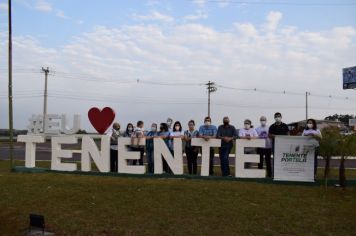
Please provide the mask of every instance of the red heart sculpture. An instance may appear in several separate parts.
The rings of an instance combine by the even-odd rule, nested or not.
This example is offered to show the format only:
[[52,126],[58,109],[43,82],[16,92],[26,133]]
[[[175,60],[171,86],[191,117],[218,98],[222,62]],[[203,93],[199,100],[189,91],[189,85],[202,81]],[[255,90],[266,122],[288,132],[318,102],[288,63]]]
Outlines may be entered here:
[[101,110],[95,106],[88,111],[88,117],[91,123],[98,133],[102,134],[106,133],[105,132],[112,123],[115,117],[115,113],[110,107],[106,107]]

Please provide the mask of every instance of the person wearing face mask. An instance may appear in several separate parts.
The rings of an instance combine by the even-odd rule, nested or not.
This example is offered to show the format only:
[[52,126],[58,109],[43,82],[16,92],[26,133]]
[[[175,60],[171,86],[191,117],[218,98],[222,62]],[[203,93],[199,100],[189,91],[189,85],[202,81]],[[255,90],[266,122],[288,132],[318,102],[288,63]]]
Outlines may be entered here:
[[[170,133],[168,129],[168,125],[165,123],[161,123],[160,125],[160,129],[158,133],[157,132],[157,137],[162,138],[165,143],[167,146],[168,148],[170,145]],[[172,173],[172,172],[169,167],[165,159],[162,160],[163,167],[163,171],[166,173]]]
[[133,124],[132,123],[128,123],[125,131],[123,135],[123,137],[131,137],[134,130]]
[[274,139],[276,135],[289,135],[289,130],[288,125],[282,122],[282,117],[281,113],[278,112],[274,114],[275,123],[272,124],[269,128],[269,138],[273,139],[272,140],[272,152],[274,152]]
[[[199,129],[199,137],[205,139],[207,142],[209,139],[216,138],[217,133],[217,129],[216,126],[212,125],[211,122],[211,118],[209,117],[205,117],[204,121],[204,125],[201,125]],[[215,152],[214,148],[210,148],[210,152],[209,175],[213,175],[214,173],[213,166],[214,168],[214,158]]]
[[317,160],[319,149],[319,142],[321,141],[322,137],[322,135],[319,129],[317,129],[317,125],[315,120],[313,119],[308,119],[307,121],[307,125],[302,134],[302,136],[307,136],[312,138],[318,141],[318,142],[316,145],[314,159],[314,175],[316,179],[317,169]]
[[182,131],[182,127],[180,122],[178,121],[176,121],[173,126],[173,129],[170,133],[170,150],[172,154],[174,153],[174,149],[173,144],[174,146],[174,139],[176,138],[180,138],[181,140],[184,136],[184,132]]
[[[246,140],[257,139],[258,137],[258,135],[256,131],[253,127],[251,121],[252,120],[246,119],[244,122],[244,128],[239,129],[239,138],[242,139],[248,139]],[[256,148],[250,147],[246,147],[243,151],[247,154],[255,154],[256,152]],[[248,163],[248,162],[244,164],[244,168],[249,169],[247,168],[251,168],[251,163]]]
[[188,131],[187,129],[184,133],[185,147],[186,158],[187,156],[188,170],[189,174],[193,174],[196,175],[197,173],[197,157],[199,152],[199,148],[191,145],[191,139],[194,138],[198,137],[199,133],[198,132],[195,128],[195,124],[194,120],[190,120],[188,123]]
[[257,132],[259,138],[265,140],[265,148],[259,148],[258,147],[257,152],[260,156],[260,162],[258,165],[258,169],[263,169],[263,163],[265,158],[267,173],[267,177],[272,177],[271,157],[271,141],[268,136],[268,132],[269,128],[267,125],[267,120],[265,116],[261,116],[260,121],[260,126],[256,128],[256,132]]
[[221,168],[222,176],[230,176],[229,157],[229,155],[233,146],[233,141],[235,140],[236,136],[236,130],[234,126],[230,125],[230,121],[228,117],[224,117],[223,120],[223,124],[219,126],[218,130],[217,131],[217,138],[221,139],[221,146],[219,149],[219,153]]
[[112,128],[107,134],[109,137],[110,135],[110,171],[113,172],[117,172],[118,170],[118,138],[122,136],[121,132],[120,131],[120,124],[116,122],[114,123],[113,124]]
[[173,131],[172,125],[173,123],[173,119],[171,118],[167,118],[167,122],[166,123],[168,126],[168,131],[171,132]]
[[[132,136],[133,130],[134,132],[134,127],[132,123],[128,123],[126,127],[126,129],[124,133],[123,132],[123,137],[126,137],[131,138]],[[132,150],[132,146],[130,145],[128,146],[127,147],[127,148],[129,151]],[[130,163],[132,162],[130,161],[126,161]]]
[[154,173],[154,147],[153,140],[158,134],[157,129],[157,125],[156,123],[152,123],[150,131],[147,132],[145,136],[146,140],[146,155],[148,166],[148,173]]
[[247,139],[249,140],[258,138],[258,135],[256,131],[252,126],[252,124],[251,120],[247,119],[244,122],[244,128],[240,129],[239,132],[239,138],[242,139]]
[[[134,130],[131,135],[131,143],[132,143],[131,147],[133,151],[141,152],[140,153],[140,159],[138,160],[139,164],[139,165],[143,165],[143,161],[144,151],[145,146],[142,139],[144,138],[144,122],[142,121],[138,121],[137,124],[136,128]],[[135,165],[137,164],[137,160],[133,160],[133,165]]]

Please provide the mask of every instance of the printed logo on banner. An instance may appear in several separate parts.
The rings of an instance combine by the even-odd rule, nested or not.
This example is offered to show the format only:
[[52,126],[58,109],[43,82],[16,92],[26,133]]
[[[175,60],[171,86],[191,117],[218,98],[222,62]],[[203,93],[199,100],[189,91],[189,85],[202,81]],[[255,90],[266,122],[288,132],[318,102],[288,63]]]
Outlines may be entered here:
[[309,137],[283,136],[277,136],[275,140],[274,170],[274,180],[289,181],[299,181],[314,182],[314,157],[315,149],[317,145],[317,141]]

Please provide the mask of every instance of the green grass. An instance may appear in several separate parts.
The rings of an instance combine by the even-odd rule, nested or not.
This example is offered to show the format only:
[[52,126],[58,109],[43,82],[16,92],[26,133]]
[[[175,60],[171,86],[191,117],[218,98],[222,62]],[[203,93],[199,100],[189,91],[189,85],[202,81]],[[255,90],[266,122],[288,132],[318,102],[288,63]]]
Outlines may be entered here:
[[[356,228],[355,220],[356,214],[356,187],[349,187],[345,191],[330,186],[327,190],[322,186],[301,186],[268,184],[238,181],[218,181],[191,179],[141,178],[79,175],[55,173],[14,173],[8,171],[9,161],[0,161],[0,235],[19,235],[28,225],[28,214],[34,212],[45,215],[46,223],[49,230],[59,235],[220,235],[354,235]],[[49,165],[45,162],[39,162],[40,165]],[[354,170],[347,173],[354,175]],[[337,174],[333,170],[332,175]]]

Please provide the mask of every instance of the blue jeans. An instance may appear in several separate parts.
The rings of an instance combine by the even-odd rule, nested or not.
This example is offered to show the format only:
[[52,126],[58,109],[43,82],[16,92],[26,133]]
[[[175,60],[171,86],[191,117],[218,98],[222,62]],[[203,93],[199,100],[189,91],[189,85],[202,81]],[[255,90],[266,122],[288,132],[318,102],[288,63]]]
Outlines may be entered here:
[[146,152],[147,161],[148,165],[148,173],[154,173],[154,150],[152,149],[147,149]]
[[232,145],[225,145],[227,146],[222,146],[219,151],[221,167],[222,176],[226,176],[230,175],[229,160],[229,155],[231,151],[232,147]]

